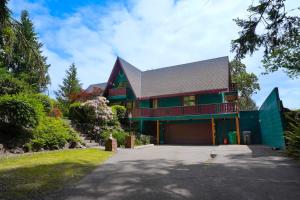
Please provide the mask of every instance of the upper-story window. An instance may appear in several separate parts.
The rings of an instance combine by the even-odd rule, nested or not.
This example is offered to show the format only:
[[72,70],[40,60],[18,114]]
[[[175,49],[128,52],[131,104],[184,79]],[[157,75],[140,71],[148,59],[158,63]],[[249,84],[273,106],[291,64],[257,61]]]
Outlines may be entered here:
[[131,110],[135,108],[135,101],[130,101],[126,102],[126,109]]
[[184,99],[184,103],[183,101],[184,105],[185,106],[194,106],[195,104],[195,96],[193,95],[189,96],[185,96]]

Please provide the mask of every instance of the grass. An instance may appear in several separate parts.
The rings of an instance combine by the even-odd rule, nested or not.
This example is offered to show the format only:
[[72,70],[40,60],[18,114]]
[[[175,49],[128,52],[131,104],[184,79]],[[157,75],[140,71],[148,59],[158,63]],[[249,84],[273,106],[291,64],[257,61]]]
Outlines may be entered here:
[[0,158],[0,199],[4,197],[6,199],[38,199],[50,192],[63,188],[64,186],[73,184],[77,182],[85,175],[93,170],[98,165],[110,157],[112,153],[97,149],[81,149],[79,150],[66,150],[51,152],[44,152],[12,157]]

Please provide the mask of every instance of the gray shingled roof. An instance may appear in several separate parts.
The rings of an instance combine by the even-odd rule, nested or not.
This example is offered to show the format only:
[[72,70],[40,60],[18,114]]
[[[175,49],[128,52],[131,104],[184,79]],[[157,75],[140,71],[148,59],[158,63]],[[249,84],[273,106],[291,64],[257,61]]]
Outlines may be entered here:
[[136,96],[139,97],[141,96],[141,81],[142,71],[141,71],[126,61],[120,58],[119,59],[119,60],[121,64],[125,74],[128,79],[129,82]]
[[102,88],[100,89],[104,90],[107,84],[106,82],[104,83],[92,84],[88,86],[88,88],[84,91],[91,93],[89,92],[93,92],[93,88]]
[[152,70],[144,71],[143,72],[138,69],[124,60],[119,58],[121,64],[128,79],[137,98],[146,97],[175,94],[178,93],[185,93],[198,91],[209,90],[223,89],[228,88],[229,82],[229,61],[227,55],[226,57],[222,57],[179,65]]

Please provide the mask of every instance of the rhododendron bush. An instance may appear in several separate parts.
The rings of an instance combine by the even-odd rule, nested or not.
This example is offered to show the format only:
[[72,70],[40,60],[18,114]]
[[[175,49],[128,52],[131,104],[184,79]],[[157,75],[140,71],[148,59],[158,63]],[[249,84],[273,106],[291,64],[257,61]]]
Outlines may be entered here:
[[90,135],[94,139],[98,140],[102,138],[101,134],[104,130],[121,129],[120,125],[116,117],[113,113],[111,108],[107,105],[109,101],[104,97],[97,97],[96,99],[90,100],[83,103],[78,103],[80,102],[75,103],[70,106],[69,117],[71,119],[72,123],[76,128],[82,132]]
[[108,105],[107,107],[108,101],[105,97],[99,97],[93,100],[89,100],[81,104],[84,106],[91,108],[94,112],[94,120],[98,122],[103,125],[108,123],[113,120],[113,114],[112,110]]

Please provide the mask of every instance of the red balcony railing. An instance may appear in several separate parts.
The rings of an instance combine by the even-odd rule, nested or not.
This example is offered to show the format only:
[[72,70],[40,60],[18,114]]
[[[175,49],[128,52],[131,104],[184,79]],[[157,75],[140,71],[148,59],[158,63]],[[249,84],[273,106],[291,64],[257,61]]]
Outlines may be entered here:
[[111,88],[113,89],[109,89],[108,93],[110,93],[107,95],[112,96],[126,96],[126,88]]
[[155,108],[157,109],[151,108],[137,108],[132,111],[132,116],[135,117],[154,117],[175,116],[192,115],[211,114],[232,113],[238,112],[237,111],[237,104],[234,102],[230,103],[214,104],[207,104],[192,106],[173,107]]

